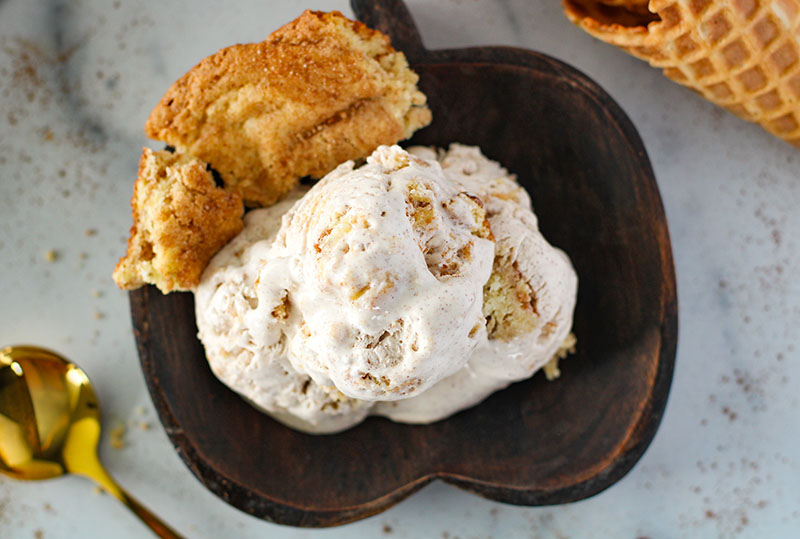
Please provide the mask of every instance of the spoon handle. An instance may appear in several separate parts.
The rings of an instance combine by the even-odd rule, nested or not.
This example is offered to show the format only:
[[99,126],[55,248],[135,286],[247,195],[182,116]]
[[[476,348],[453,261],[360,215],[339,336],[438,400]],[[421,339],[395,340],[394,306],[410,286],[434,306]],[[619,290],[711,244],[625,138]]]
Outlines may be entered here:
[[124,490],[120,489],[123,497],[118,498],[127,506],[157,535],[161,538],[168,539],[183,539],[183,537],[152,513],[135,499],[128,495]]
[[106,471],[102,466],[96,456],[92,457],[85,456],[78,464],[71,462],[70,471],[83,475],[93,480],[104,489],[123,503],[135,514],[158,536],[165,539],[183,539],[183,537],[152,513],[124,490],[116,482]]

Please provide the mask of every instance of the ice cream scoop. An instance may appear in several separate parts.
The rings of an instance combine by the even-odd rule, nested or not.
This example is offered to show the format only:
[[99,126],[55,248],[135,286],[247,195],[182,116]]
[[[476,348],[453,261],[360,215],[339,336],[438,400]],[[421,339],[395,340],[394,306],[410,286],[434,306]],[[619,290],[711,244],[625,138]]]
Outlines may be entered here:
[[[244,396],[254,405],[295,428],[310,431],[330,431],[341,430],[364,420],[371,404],[349,398],[331,386],[326,388],[312,381],[309,376],[295,369],[286,357],[286,337],[281,328],[287,311],[276,308],[265,319],[261,319],[254,283],[259,277],[259,271],[270,254],[272,245],[281,223],[281,218],[307,190],[298,188],[283,201],[268,208],[251,211],[246,215],[244,231],[219,252],[206,269],[195,298],[197,324],[210,366],[215,375],[230,387]],[[256,345],[255,333],[260,336]]]
[[405,400],[378,404],[371,412],[400,422],[426,423],[438,420],[478,403],[492,393],[514,382],[528,378],[550,361],[556,361],[575,345],[574,337],[570,333],[577,291],[577,277],[568,258],[564,252],[550,245],[542,235],[528,195],[511,174],[497,163],[488,159],[475,147],[452,144],[447,151],[421,147],[410,148],[409,152],[423,159],[439,162],[447,179],[479,197],[484,202],[487,216],[495,241],[493,272],[483,288],[483,308],[487,329],[487,338],[478,344],[463,368],[421,395]]
[[283,203],[247,214],[244,231],[216,256],[207,269],[195,296],[199,334],[214,374],[254,404],[292,427],[312,432],[331,432],[352,426],[372,412],[400,421],[423,423],[437,420],[478,402],[497,389],[530,376],[568,345],[578,280],[565,254],[549,245],[541,235],[527,194],[507,171],[474,148],[453,144],[447,152],[423,148],[380,147],[361,168],[350,162],[341,165],[304,194],[297,191]]
[[[298,371],[309,374],[320,386],[333,386],[349,397],[365,400],[393,400],[415,396],[458,369],[484,334],[481,288],[490,275],[494,249],[481,200],[445,179],[438,164],[415,158],[397,146],[376,149],[363,166],[356,169],[352,162],[345,163],[312,188],[287,214],[256,286],[259,319],[268,319],[275,309],[287,304],[287,318],[281,327],[285,334],[287,358]],[[261,325],[265,342],[269,341],[274,324]]]

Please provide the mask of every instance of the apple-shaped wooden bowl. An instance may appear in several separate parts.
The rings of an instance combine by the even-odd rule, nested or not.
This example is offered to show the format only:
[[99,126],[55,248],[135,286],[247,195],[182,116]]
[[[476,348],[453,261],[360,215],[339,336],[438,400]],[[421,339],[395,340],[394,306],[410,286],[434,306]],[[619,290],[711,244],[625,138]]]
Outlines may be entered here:
[[562,378],[548,383],[541,374],[496,393],[478,406],[429,426],[409,426],[374,417],[340,435],[312,436],[292,430],[257,411],[212,375],[197,337],[191,294],[163,295],[151,286],[130,294],[135,333],[145,378],[166,432],[185,463],[205,486],[229,503],[259,518],[297,526],[334,526],[381,512],[433,480],[441,480],[501,502],[524,505],[558,504],[579,500],[600,492],[619,480],[642,455],[655,433],[667,400],[676,352],[677,310],[674,271],[665,216],[651,166],[640,138],[624,112],[600,87],[575,69],[542,54],[514,48],[496,47],[426,51],[410,15],[400,0],[352,0],[357,18],[390,36],[395,47],[404,51],[417,73],[433,113],[434,121],[409,143],[444,146],[456,142],[480,146],[486,155],[512,170],[531,195],[544,237],[569,253],[580,279],[574,331],[578,338],[577,353],[562,362]]

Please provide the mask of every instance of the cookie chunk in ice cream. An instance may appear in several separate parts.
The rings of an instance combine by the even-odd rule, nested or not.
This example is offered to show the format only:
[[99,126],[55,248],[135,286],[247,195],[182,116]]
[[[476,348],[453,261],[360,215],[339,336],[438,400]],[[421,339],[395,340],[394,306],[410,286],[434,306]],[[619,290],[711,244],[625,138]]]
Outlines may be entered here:
[[397,421],[427,424],[475,404],[498,389],[529,376],[572,346],[571,325],[578,281],[567,257],[542,238],[527,194],[504,168],[480,154],[478,149],[454,144],[447,152],[423,148],[381,147],[358,169],[351,161],[339,166],[303,195],[294,192],[294,200],[248,214],[244,231],[214,258],[198,287],[196,301],[198,328],[212,369],[222,381],[285,424],[310,432],[333,432],[354,425],[370,414],[383,415]]

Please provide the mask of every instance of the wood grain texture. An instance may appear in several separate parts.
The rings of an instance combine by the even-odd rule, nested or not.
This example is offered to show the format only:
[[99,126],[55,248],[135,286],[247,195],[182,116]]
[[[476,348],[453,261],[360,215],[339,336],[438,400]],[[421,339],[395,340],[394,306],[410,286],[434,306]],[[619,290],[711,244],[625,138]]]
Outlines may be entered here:
[[541,54],[514,48],[484,48],[426,51],[402,2],[353,0],[353,9],[361,20],[389,34],[398,48],[410,47],[410,59],[435,116],[432,125],[418,132],[411,143],[445,146],[453,141],[480,146],[486,155],[508,167],[530,193],[544,236],[569,254],[580,278],[574,330],[578,338],[577,353],[562,363],[562,378],[549,384],[541,375],[498,392],[476,407],[429,426],[408,426],[373,417],[345,433],[315,437],[286,428],[248,405],[212,375],[197,337],[191,294],[162,295],[152,286],[130,293],[136,339],[147,384],[167,433],[183,460],[204,485],[231,504],[260,518],[297,526],[332,526],[363,518],[388,508],[436,478],[502,502],[527,505],[561,504],[591,496],[618,481],[640,458],[656,431],[667,400],[677,344],[677,309],[674,271],[666,222],[653,172],[639,136],[625,114],[601,88],[573,68]]

